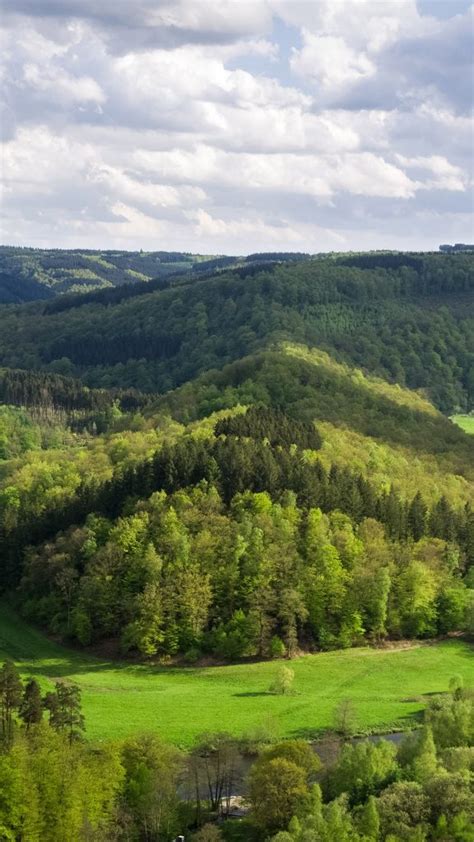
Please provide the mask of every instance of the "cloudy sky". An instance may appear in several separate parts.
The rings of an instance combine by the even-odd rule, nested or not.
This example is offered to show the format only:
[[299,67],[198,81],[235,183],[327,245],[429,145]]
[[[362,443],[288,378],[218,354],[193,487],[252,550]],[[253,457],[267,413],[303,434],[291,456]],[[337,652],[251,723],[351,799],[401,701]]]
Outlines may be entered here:
[[3,243],[53,247],[175,249],[207,253],[246,253],[258,250],[320,251],[375,248],[436,249],[440,242],[472,241],[472,7],[468,0],[190,0],[3,0],[2,37]]

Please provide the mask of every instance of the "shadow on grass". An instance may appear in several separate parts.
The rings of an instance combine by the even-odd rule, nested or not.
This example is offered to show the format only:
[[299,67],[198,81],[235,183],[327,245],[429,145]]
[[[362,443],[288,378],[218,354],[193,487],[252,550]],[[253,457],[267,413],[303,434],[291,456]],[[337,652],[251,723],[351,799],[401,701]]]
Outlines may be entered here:
[[247,692],[242,692],[231,694],[235,697],[246,698],[246,697],[250,698],[257,697],[266,697],[273,696],[277,695],[268,691],[255,691],[253,692],[249,691]]
[[308,726],[296,728],[291,731],[291,737],[294,739],[303,739],[310,742],[317,741],[321,741],[324,746],[329,745],[336,745],[340,743],[357,741],[362,739],[377,740],[382,736],[392,741],[397,741],[403,733],[408,732],[422,724],[424,719],[424,710],[420,710],[398,717],[394,725],[393,729],[378,733],[375,729],[372,734],[368,728],[366,733],[364,733],[365,729],[357,727],[357,734],[345,737],[329,728],[314,727]]
[[450,694],[449,690],[439,690],[437,691],[430,691],[401,699],[400,702],[402,703],[411,704],[415,703],[422,704],[427,704],[429,700],[435,698],[439,698],[449,696]]
[[202,670],[198,669],[175,667],[165,667],[157,665],[137,664],[118,661],[102,661],[96,660],[91,657],[91,661],[80,661],[61,655],[56,660],[55,656],[43,658],[40,662],[33,660],[19,658],[15,659],[20,672],[34,677],[39,676],[52,679],[91,674],[112,672],[118,675],[122,673],[127,676],[127,680],[133,678],[140,679],[163,676],[185,676],[190,677],[199,675],[202,679]]

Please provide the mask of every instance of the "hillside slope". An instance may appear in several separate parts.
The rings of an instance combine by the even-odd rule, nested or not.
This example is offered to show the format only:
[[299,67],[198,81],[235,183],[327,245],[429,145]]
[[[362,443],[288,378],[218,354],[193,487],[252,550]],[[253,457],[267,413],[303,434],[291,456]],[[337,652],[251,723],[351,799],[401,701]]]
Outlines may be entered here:
[[[466,484],[474,479],[474,451],[472,440],[434,407],[427,399],[414,392],[364,374],[359,370],[337,362],[324,352],[289,343],[282,343],[267,351],[244,358],[217,371],[210,372],[156,400],[144,412],[151,413],[156,410],[169,412],[177,420],[185,423],[205,416],[214,411],[261,402],[272,406],[283,406],[286,412],[299,419],[328,422],[333,440],[340,429],[341,442],[345,430],[358,436],[412,453],[412,459],[426,459],[428,473],[435,465],[441,473],[458,475],[460,489],[466,479],[465,495],[468,500],[472,491]],[[340,461],[349,463],[351,458],[341,447]]]
[[0,364],[8,367],[41,368],[78,377],[93,387],[136,387],[145,391],[167,392],[207,370],[217,368],[284,339],[324,349],[336,358],[413,389],[425,388],[434,402],[443,411],[471,409],[474,394],[473,259],[467,255],[427,257],[418,267],[404,266],[394,269],[353,267],[331,260],[309,260],[269,266],[264,272],[260,265],[208,275],[191,281],[184,278],[177,285],[117,302],[75,301],[59,311],[48,303],[26,305],[1,312]]

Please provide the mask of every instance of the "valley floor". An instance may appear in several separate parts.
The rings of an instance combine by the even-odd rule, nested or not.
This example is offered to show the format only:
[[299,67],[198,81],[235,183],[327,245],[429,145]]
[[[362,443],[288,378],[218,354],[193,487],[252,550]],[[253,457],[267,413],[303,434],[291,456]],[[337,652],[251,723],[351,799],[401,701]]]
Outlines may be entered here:
[[56,679],[70,679],[81,686],[88,739],[119,739],[138,732],[155,731],[178,746],[189,747],[198,735],[206,731],[227,731],[237,736],[250,735],[262,730],[273,732],[274,736],[313,738],[332,725],[334,708],[341,699],[351,699],[357,714],[359,731],[364,732],[408,728],[416,724],[419,714],[432,694],[446,692],[452,675],[461,675],[466,686],[474,686],[474,646],[462,640],[456,639],[404,649],[386,650],[362,648],[302,656],[290,663],[295,675],[293,696],[274,696],[267,691],[281,665],[279,661],[204,668],[170,668],[110,661],[79,653],[54,643],[26,624],[4,604],[0,606],[0,660],[10,657],[16,661],[23,676],[35,676],[46,687]]

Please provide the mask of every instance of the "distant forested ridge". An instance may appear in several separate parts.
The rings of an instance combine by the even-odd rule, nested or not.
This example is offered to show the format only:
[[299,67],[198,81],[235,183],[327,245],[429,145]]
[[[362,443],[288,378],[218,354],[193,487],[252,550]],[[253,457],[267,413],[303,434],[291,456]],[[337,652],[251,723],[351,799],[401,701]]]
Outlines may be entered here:
[[0,303],[18,303],[61,296],[65,294],[74,295],[108,290],[109,296],[99,296],[98,300],[115,301],[130,294],[129,290],[114,296],[113,291],[121,287],[136,287],[143,283],[154,282],[154,288],[165,286],[170,278],[189,275],[200,275],[234,266],[248,267],[250,264],[308,259],[310,255],[299,253],[269,253],[253,254],[243,257],[216,255],[201,255],[184,252],[100,250],[78,249],[73,250],[24,248],[0,245]]
[[334,259],[303,260],[271,264],[263,272],[258,265],[221,271],[190,279],[183,277],[169,287],[143,295],[143,284],[136,285],[137,294],[118,301],[70,301],[67,310],[55,313],[54,302],[3,311],[0,344],[0,365],[21,368],[40,368],[77,377],[93,388],[134,387],[144,391],[165,392],[210,369],[217,369],[284,338],[321,348],[345,361],[412,389],[425,389],[436,405],[445,412],[472,408],[474,392],[473,338],[474,286],[473,257],[468,254],[415,256],[373,254]]
[[445,244],[439,246],[440,251],[446,253],[469,252],[474,253],[474,244],[457,243],[453,245]]
[[74,250],[21,248],[2,246],[0,250],[0,303],[11,303],[48,298],[66,292],[84,292],[91,289],[106,288],[148,281],[153,278],[166,278],[170,275],[189,272],[200,262],[206,263],[207,257],[188,253],[159,251],[153,252],[129,252],[117,250]]

